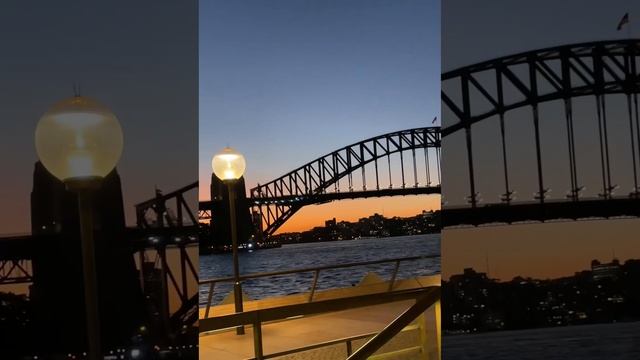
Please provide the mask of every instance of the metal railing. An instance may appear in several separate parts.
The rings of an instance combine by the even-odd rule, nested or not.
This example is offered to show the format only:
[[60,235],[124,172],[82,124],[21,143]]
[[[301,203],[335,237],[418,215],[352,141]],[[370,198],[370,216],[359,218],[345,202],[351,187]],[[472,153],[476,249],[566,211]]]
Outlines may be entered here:
[[[262,359],[269,359],[298,353],[317,349],[331,346],[343,343],[345,344],[347,356],[352,355],[353,351],[353,342],[359,340],[364,339],[375,336],[377,333],[373,332],[371,333],[363,334],[322,342],[317,343],[294,349],[284,351],[280,352],[263,355]],[[252,358],[248,360],[259,360],[255,358]]]
[[[305,268],[271,272],[265,272],[242,275],[239,278],[241,282],[246,280],[253,279],[277,276],[296,274],[301,273],[314,273],[309,292],[309,296],[307,302],[312,302],[316,291],[320,274],[321,271],[373,265],[389,263],[396,263],[390,279],[387,291],[392,291],[395,284],[400,267],[401,262],[415,261],[427,259],[440,258],[439,254],[435,255],[407,257],[379,260],[342,264],[330,265],[317,267]],[[226,277],[210,279],[199,281],[199,286],[209,285],[205,310],[204,318],[208,318],[211,310],[213,296],[216,284],[227,282],[235,282],[235,277]]]
[[385,328],[347,358],[347,360],[362,360],[367,359],[387,343],[408,325],[440,299],[440,291],[426,293],[417,299],[416,303],[409,308],[388,325]]
[[[327,347],[340,344],[344,344],[347,356],[351,356],[353,353],[353,343],[356,341],[373,337],[378,334],[377,331],[363,334],[327,341],[316,343],[301,347],[284,351],[263,355],[263,359],[268,359],[280,357]],[[418,329],[420,326],[405,326],[401,331]],[[258,360],[255,358],[251,358],[250,360]]]
[[[409,300],[416,300],[416,303],[403,313],[349,357],[349,360],[365,359],[369,355],[374,353],[422,313],[440,300],[440,286],[431,286],[416,289],[389,291],[390,292],[363,295],[305,303],[294,304],[271,308],[255,310],[202,319],[199,324],[201,333],[233,328],[244,325],[253,325],[254,360],[261,360],[273,357],[277,354],[264,355],[263,350],[262,324],[266,322],[281,320],[294,317],[298,317],[345,310]],[[313,345],[309,347],[297,349],[287,353],[298,352],[319,347],[319,345]],[[335,340],[333,343],[347,342],[350,338]],[[370,335],[361,335],[365,337]]]

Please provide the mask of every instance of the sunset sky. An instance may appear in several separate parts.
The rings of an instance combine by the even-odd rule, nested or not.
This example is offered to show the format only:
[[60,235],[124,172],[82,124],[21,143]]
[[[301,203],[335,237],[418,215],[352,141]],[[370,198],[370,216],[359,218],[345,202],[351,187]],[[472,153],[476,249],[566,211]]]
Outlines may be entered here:
[[577,271],[588,270],[592,259],[597,259],[603,262],[610,262],[614,255],[621,261],[629,259],[640,259],[640,247],[637,242],[637,235],[640,231],[640,220],[636,219],[587,221],[503,226],[488,226],[479,228],[457,229],[447,229],[444,233],[441,245],[443,258],[442,269],[445,278],[462,272],[464,268],[470,267],[483,272],[487,271],[487,258],[489,265],[489,276],[493,278],[507,281],[518,275],[544,279],[573,275]]
[[[394,131],[431,125],[431,120],[439,115],[440,39],[440,10],[438,1],[405,0],[395,1],[306,1],[290,0],[262,2],[240,0],[202,2],[200,8],[200,199],[208,199],[212,155],[228,144],[243,153],[247,161],[246,182],[248,188],[270,181],[320,156],[361,140]],[[352,220],[384,211],[385,216],[414,215],[421,211],[439,207],[439,197],[408,196],[358,200],[347,200],[304,208],[283,226],[279,231],[297,231],[324,224],[325,219]]]
[[416,195],[397,198],[384,198],[343,200],[339,202],[308,206],[303,208],[297,213],[280,228],[277,232],[290,232],[307,230],[316,226],[324,226],[324,221],[335,218],[339,221],[354,221],[360,218],[369,216],[375,213],[382,214],[386,217],[398,216],[401,217],[409,217],[418,214],[423,210],[440,209],[440,195]]
[[[518,2],[503,0],[492,1],[481,7],[471,5],[473,1],[452,0],[443,3],[443,72],[482,61],[529,50],[574,43],[635,37],[640,33],[640,3],[625,1],[611,1],[602,7],[602,2],[589,0]],[[463,229],[446,229],[442,234],[443,276],[461,273],[464,268],[471,267],[481,271],[487,271],[487,257],[491,277],[507,281],[517,275],[545,278],[564,276],[589,268],[592,258],[610,262],[614,254],[621,260],[640,257],[637,235],[640,229],[640,220],[608,220],[486,227]],[[526,108],[506,113],[508,153],[511,170],[510,186],[517,191],[518,201],[532,200],[536,187],[535,157],[530,109]],[[540,107],[542,153],[545,186],[552,189],[551,198],[563,198],[568,188],[566,130],[558,104],[545,104]],[[494,118],[474,126],[474,163],[478,188],[484,203],[497,203],[503,188],[498,121]],[[601,191],[597,130],[593,100],[588,98],[574,100],[577,159],[580,185],[586,185],[585,196],[596,196]],[[611,155],[613,182],[621,186],[616,195],[624,195],[631,191],[633,183],[627,118],[620,97],[608,98],[609,129]],[[445,139],[443,145],[443,195],[447,205],[462,205],[468,193],[468,177],[466,171],[466,151],[463,133]],[[616,30],[618,22],[626,12],[630,12],[630,25],[621,31]],[[450,125],[450,114],[443,112],[443,125]]]

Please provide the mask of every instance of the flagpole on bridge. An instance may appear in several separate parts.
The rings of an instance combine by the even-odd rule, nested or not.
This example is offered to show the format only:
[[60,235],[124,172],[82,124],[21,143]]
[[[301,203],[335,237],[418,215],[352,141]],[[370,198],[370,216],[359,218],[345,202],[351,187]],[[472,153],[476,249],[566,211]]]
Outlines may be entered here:
[[631,27],[629,14],[628,10],[621,18],[618,23],[617,27],[617,31],[620,31],[626,24],[628,38],[631,39]]

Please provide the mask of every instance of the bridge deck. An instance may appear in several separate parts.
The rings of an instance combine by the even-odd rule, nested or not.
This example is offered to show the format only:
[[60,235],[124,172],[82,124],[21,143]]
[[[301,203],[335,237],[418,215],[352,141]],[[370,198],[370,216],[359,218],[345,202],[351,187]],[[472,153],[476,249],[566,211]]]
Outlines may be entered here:
[[443,226],[447,227],[460,226],[474,226],[493,223],[497,223],[540,222],[555,220],[574,220],[594,218],[640,217],[640,198],[613,198],[611,199],[585,199],[578,201],[564,201],[560,200],[548,201],[543,204],[537,203],[517,203],[509,205],[503,204],[486,205],[473,208],[469,207],[461,208],[443,208]]

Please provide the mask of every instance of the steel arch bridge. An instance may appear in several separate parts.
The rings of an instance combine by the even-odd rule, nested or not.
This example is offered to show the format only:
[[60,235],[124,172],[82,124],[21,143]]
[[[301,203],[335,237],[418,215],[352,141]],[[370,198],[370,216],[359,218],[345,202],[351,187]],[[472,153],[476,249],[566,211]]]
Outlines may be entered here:
[[[637,94],[639,89],[640,40],[631,39],[574,44],[536,50],[499,58],[464,67],[442,74],[443,138],[457,134],[463,135],[466,148],[466,169],[468,177],[468,206],[444,207],[443,212],[443,226],[473,225],[566,219],[601,218],[640,216],[640,206],[637,168],[640,157],[640,129]],[[537,191],[531,199],[515,202],[513,185],[509,182],[514,172],[510,165],[506,131],[507,114],[512,110],[530,108],[535,148],[535,168],[524,170],[536,180]],[[562,106],[566,139],[566,153],[556,155],[565,157],[569,175],[566,180],[568,191],[565,198],[551,198],[545,183],[541,138],[547,134],[542,133],[540,125],[540,103],[559,102]],[[501,166],[504,192],[497,201],[480,205],[474,158],[474,125],[497,118],[500,129],[500,156],[493,160]],[[601,187],[597,198],[582,198],[585,168],[578,168],[577,161],[575,128],[585,123],[574,122],[575,107],[574,100],[583,97],[595,98],[598,131],[592,135],[598,150],[599,182]],[[625,97],[626,104],[629,151],[631,162],[623,165],[632,173],[633,190],[628,194],[616,197],[613,191],[617,188],[612,178],[613,160],[610,149],[612,142],[621,140],[611,138],[611,124],[607,118],[607,99],[615,95]],[[451,116],[444,115],[445,109]]]
[[[265,184],[256,186],[250,190],[249,205],[255,214],[259,214],[264,238],[270,236],[299,210],[304,206],[328,202],[336,200],[388,196],[428,194],[440,194],[440,127],[424,127],[388,133],[361,141],[344,147],[316,159],[284,175]],[[211,201],[201,201],[200,206],[200,219],[211,219]],[[394,184],[394,177],[400,177],[400,184]]]

